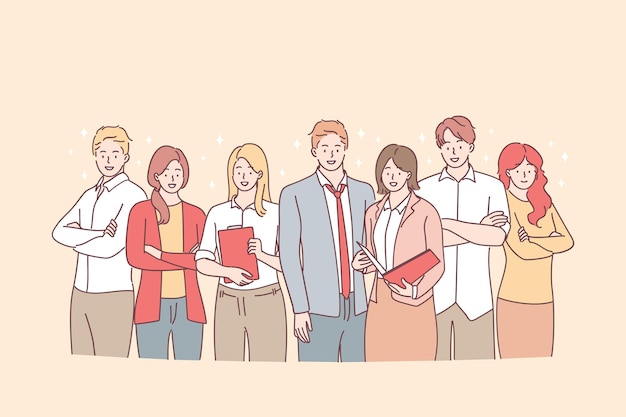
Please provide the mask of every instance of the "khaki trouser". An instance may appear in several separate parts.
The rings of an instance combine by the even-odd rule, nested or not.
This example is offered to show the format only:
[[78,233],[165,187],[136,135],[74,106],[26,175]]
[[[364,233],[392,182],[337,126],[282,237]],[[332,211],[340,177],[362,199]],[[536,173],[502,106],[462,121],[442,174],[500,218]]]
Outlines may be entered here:
[[287,342],[285,305],[280,285],[278,283],[252,290],[234,289],[218,284],[215,312],[214,331],[215,360],[234,361],[240,361],[245,360],[245,339],[248,339],[250,361],[286,361],[286,350]]
[[70,314],[71,348],[72,354],[124,357],[128,357],[129,353],[132,334],[134,299],[133,291],[123,291],[103,293],[87,293],[74,288],[72,294]]
[[[474,320],[470,320],[456,303],[446,310],[437,315],[437,329],[438,335],[436,360],[465,359],[495,359],[494,328],[493,309],[478,318]],[[451,338],[454,334],[454,346],[451,345]]]

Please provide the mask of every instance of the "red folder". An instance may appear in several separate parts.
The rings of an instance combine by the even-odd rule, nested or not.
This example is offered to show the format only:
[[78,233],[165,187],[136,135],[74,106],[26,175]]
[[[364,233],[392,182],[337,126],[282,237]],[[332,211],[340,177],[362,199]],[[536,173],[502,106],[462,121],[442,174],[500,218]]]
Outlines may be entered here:
[[412,258],[395,267],[383,274],[383,278],[391,283],[398,284],[401,288],[405,288],[401,278],[412,284],[419,278],[439,263],[440,261],[432,251],[429,249]]
[[[241,228],[228,229],[218,231],[218,235],[222,265],[229,267],[237,267],[243,269],[252,274],[251,280],[255,280],[259,279],[257,260],[256,255],[248,253],[248,241],[254,237],[253,231],[253,227],[243,227]],[[227,284],[233,281],[225,277],[224,279]]]

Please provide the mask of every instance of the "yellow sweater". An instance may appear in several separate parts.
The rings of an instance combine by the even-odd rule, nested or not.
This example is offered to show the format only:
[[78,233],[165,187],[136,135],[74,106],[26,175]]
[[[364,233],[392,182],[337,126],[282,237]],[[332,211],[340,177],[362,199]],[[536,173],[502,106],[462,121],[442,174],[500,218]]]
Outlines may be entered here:
[[[159,231],[161,243],[161,250],[165,252],[183,253],[183,226],[182,203],[177,204],[169,207],[170,217],[168,223],[159,225]],[[162,271],[161,298],[178,298],[186,295],[185,287],[184,270],[175,270],[173,271]]]
[[[553,301],[552,285],[552,260],[553,254],[567,251],[573,246],[574,242],[553,204],[549,208],[544,217],[537,222],[537,226],[531,224],[528,220],[528,215],[533,209],[530,203],[519,199],[507,190],[507,197],[509,206],[511,227],[504,245],[506,260],[506,265],[498,297],[509,301],[532,304],[548,303]],[[518,230],[523,226],[530,239],[523,242],[519,241]],[[549,236],[553,232],[558,232],[560,236]]]

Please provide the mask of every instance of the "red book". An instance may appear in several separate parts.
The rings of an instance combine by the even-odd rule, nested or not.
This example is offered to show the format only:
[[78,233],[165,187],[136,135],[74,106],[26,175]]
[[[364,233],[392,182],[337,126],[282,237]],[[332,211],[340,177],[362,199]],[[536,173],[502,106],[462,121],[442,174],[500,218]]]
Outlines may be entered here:
[[[245,270],[252,275],[251,279],[255,280],[259,279],[257,260],[256,255],[248,253],[248,241],[254,237],[253,227],[243,227],[217,231],[218,235],[222,265],[229,267],[237,267]],[[224,279],[227,284],[233,281],[225,277]]]
[[396,284],[403,288],[405,287],[402,281],[402,277],[408,282],[412,284],[419,278],[439,263],[440,261],[430,249],[429,249],[412,258],[395,267],[383,274],[383,278],[391,283]]

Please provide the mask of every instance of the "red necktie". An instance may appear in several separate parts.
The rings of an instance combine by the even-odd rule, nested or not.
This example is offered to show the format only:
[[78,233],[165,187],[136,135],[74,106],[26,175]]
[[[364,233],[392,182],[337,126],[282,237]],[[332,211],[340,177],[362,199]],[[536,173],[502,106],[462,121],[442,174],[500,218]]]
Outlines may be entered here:
[[339,239],[340,255],[341,278],[342,286],[342,294],[346,299],[349,298],[350,288],[350,280],[349,257],[346,234],[345,224],[341,199],[341,195],[345,188],[345,184],[340,184],[339,191],[335,191],[329,183],[324,186],[336,196],[337,204],[338,226]]

